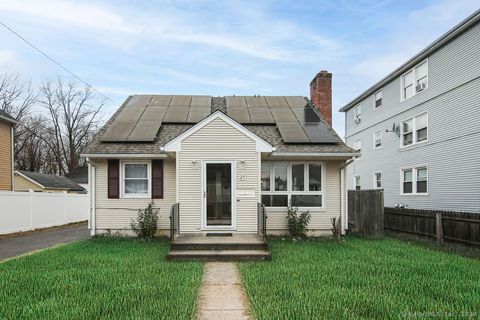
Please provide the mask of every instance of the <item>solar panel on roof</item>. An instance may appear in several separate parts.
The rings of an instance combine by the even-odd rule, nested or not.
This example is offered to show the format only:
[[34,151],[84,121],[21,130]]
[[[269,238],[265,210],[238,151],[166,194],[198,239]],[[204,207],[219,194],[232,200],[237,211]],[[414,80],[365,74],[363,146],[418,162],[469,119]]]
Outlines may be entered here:
[[169,106],[164,117],[164,122],[175,123],[179,123],[184,122],[186,121],[189,109],[189,106]]
[[227,108],[233,107],[234,108],[246,108],[247,106],[246,101],[244,96],[227,96],[226,99]]
[[115,122],[137,122],[140,117],[145,109],[145,107],[125,107],[127,108],[123,108],[119,115],[115,118]]
[[290,107],[293,108],[305,107],[307,104],[307,102],[304,97],[300,96],[286,96],[284,97]]
[[306,107],[302,108],[292,108],[292,110],[295,114],[300,123],[305,122],[319,122],[320,118],[319,117],[311,107]]
[[287,107],[285,108],[278,108],[272,107],[274,108],[270,108],[271,114],[272,112],[273,117],[277,123],[294,123],[298,122],[294,114],[291,109]]
[[203,106],[190,106],[189,112],[186,121],[190,123],[194,123],[198,122],[209,115],[211,112],[211,107],[209,106],[207,107]]
[[127,105],[127,107],[144,107],[148,104],[152,97],[152,95],[133,95],[130,99]]
[[190,106],[209,107],[211,107],[211,96],[192,96]]
[[246,123],[251,123],[251,121],[247,108],[228,108],[227,110],[227,114],[238,122],[241,123],[245,124]]
[[135,123],[115,123],[109,127],[107,131],[103,134],[100,140],[106,142],[125,142],[128,137],[130,133],[133,129],[135,127]]
[[271,113],[269,109],[267,108],[248,108],[251,120],[251,123],[262,124],[274,124],[275,122]]
[[316,123],[303,123],[302,125],[311,143],[334,143],[339,142],[335,136],[328,128],[326,124],[322,122]]
[[142,115],[139,121],[150,120],[156,121],[161,123],[163,121],[166,111],[167,111],[167,107],[147,107]]
[[192,98],[191,96],[179,95],[174,95],[171,100],[169,106],[182,107],[186,107],[190,106],[190,103]]
[[268,105],[265,99],[265,97],[261,96],[257,97],[247,96],[246,99],[247,106],[250,108],[268,108]]
[[148,105],[157,106],[168,106],[172,98],[172,96],[170,95],[154,95],[151,99]]
[[138,142],[142,141],[149,142],[154,140],[159,129],[160,129],[161,123],[160,121],[150,120],[140,120],[131,132],[126,141]]
[[283,96],[266,96],[265,98],[269,107],[271,108],[275,108],[279,107],[288,108],[289,106]]
[[309,139],[302,128],[298,122],[296,123],[277,123],[277,126],[279,130],[283,140],[286,143],[307,143],[311,141]]

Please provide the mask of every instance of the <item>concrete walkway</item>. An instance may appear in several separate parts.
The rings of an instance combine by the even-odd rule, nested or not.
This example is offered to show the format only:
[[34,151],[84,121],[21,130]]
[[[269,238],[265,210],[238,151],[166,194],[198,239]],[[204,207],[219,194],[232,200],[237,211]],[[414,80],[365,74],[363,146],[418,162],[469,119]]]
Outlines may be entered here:
[[239,271],[234,263],[222,262],[210,262],[205,264],[202,285],[200,292],[200,296],[197,309],[197,318],[201,320],[207,319],[214,320],[226,319],[237,320],[247,320],[251,319],[249,311],[249,305],[245,290],[240,277]]
[[47,248],[60,244],[90,238],[87,222],[83,223],[40,230],[12,236],[4,236],[0,237],[0,261],[9,258],[25,254],[29,252]]

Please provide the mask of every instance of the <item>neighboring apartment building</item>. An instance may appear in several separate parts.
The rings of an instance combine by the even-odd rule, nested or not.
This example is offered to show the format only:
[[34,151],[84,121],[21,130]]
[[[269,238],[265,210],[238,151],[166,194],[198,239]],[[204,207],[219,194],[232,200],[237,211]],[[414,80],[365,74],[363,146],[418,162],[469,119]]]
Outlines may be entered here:
[[347,167],[347,188],[352,189],[384,188],[386,206],[404,205],[411,208],[425,208],[480,212],[480,9],[422,51],[339,110],[346,113],[346,143],[363,154]]
[[18,123],[15,119],[4,111],[0,110],[0,191],[13,191],[13,148],[14,144],[13,140],[14,132],[14,126]]

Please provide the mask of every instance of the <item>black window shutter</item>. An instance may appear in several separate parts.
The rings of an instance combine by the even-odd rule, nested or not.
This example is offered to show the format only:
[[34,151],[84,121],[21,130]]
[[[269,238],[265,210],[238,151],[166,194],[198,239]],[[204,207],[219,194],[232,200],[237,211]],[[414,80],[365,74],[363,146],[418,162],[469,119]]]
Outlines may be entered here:
[[120,171],[119,164],[119,160],[117,159],[109,159],[108,162],[108,198],[119,198],[119,169]]
[[164,174],[163,173],[163,160],[152,160],[152,198],[155,199],[162,199],[163,197]]

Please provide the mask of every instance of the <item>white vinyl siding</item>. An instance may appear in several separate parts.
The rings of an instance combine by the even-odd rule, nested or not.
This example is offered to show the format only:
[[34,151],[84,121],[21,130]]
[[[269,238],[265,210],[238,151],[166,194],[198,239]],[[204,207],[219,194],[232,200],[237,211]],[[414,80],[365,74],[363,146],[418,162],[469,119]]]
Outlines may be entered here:
[[164,160],[164,195],[163,199],[140,198],[130,198],[108,199],[108,185],[107,160],[96,160],[92,161],[96,168],[95,173],[95,183],[96,229],[101,232],[109,230],[113,231],[118,230],[131,229],[130,225],[133,219],[137,218],[138,209],[146,208],[151,201],[155,207],[159,212],[158,229],[167,232],[170,227],[169,217],[171,208],[175,201],[176,194],[175,167],[175,160]]
[[[324,176],[323,180],[324,184],[324,208],[310,208],[308,209],[311,215],[311,220],[308,227],[309,231],[316,231],[321,233],[330,234],[331,223],[330,219],[334,217],[339,217],[341,213],[340,202],[340,167],[345,163],[342,161],[323,161],[323,170]],[[267,226],[270,233],[284,233],[288,230],[287,219],[287,207],[269,207],[266,208],[268,216],[267,222]],[[307,210],[300,208],[299,213]]]
[[236,172],[235,177],[237,190],[253,190],[255,197],[237,198],[236,207],[236,232],[257,232],[257,205],[260,193],[260,163],[259,154],[256,150],[256,142],[223,120],[218,118],[209,123],[182,141],[182,150],[177,153],[178,169],[178,200],[180,204],[180,232],[189,233],[202,232],[202,174],[201,165],[195,166],[191,163],[196,161],[200,163],[204,161],[236,161]]

